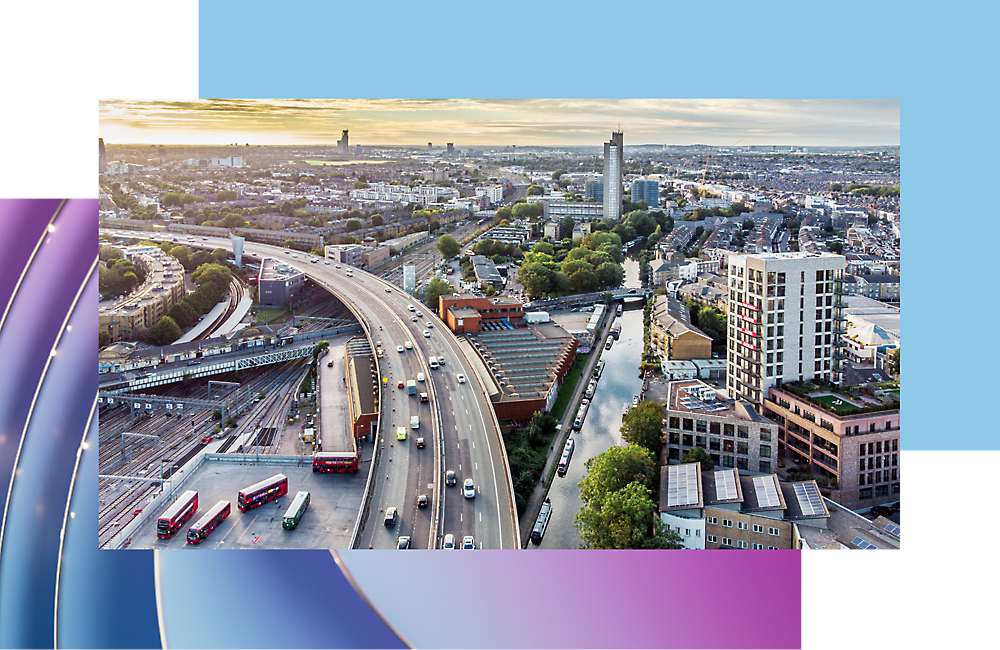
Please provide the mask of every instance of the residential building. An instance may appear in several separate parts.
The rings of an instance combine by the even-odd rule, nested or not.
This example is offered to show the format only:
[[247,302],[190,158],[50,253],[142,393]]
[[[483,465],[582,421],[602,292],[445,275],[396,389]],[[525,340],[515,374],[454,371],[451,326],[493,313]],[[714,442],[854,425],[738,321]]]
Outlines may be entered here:
[[900,302],[900,275],[886,275],[857,275],[857,294],[861,295],[877,300],[885,302]]
[[666,360],[687,360],[711,358],[712,339],[691,324],[688,308],[675,299],[668,296],[655,296],[651,318],[650,344],[654,350]]
[[572,232],[572,238],[574,241],[582,238],[591,233],[591,229],[592,225],[591,222],[585,222],[581,223],[575,224]]
[[103,138],[99,138],[99,173],[102,174],[107,171],[107,158],[106,147]]
[[709,454],[716,466],[769,473],[777,467],[777,424],[760,415],[749,403],[739,400],[726,399],[711,386],[698,379],[670,382],[664,409],[663,446],[663,464],[678,463],[686,453],[699,446]]
[[898,550],[900,546],[901,529],[899,525],[881,516],[873,520],[859,514],[830,499],[823,497],[822,502],[828,513],[827,517],[808,520],[793,520],[793,548],[799,550],[828,549],[844,550],[865,549]]
[[485,196],[491,205],[500,203],[503,199],[503,185],[494,185],[488,186],[477,187],[475,190],[476,196]]
[[764,415],[778,423],[778,450],[791,461],[804,466],[814,475],[824,477],[829,484],[824,490],[830,498],[854,510],[900,500],[899,448],[900,432],[899,394],[876,388],[856,388],[849,392],[818,382],[792,382],[770,387],[763,409]]
[[621,218],[623,194],[623,171],[624,165],[623,146],[623,134],[620,130],[612,133],[611,140],[604,144],[604,169],[603,178],[604,186],[603,215],[605,219],[613,220]]
[[484,234],[482,238],[504,243],[519,245],[528,242],[531,238],[531,229],[522,227],[495,227]]
[[728,291],[697,282],[683,285],[678,289],[678,298],[686,302],[689,301],[714,308],[721,313],[726,313],[728,305]]
[[631,182],[631,201],[635,203],[641,200],[645,202],[650,210],[656,210],[659,206],[659,183],[655,180],[635,180]]
[[782,382],[819,378],[839,383],[843,356],[841,336],[846,332],[842,284],[845,261],[842,255],[797,253],[764,253],[729,257],[729,297],[727,355],[728,362],[727,385],[730,398],[745,400],[760,409],[770,387]]
[[602,204],[598,203],[580,203],[564,202],[543,200],[543,216],[547,221],[560,220],[567,216],[571,216],[575,221],[580,222],[598,220],[602,220],[604,213],[604,208]]
[[561,223],[558,221],[546,221],[543,227],[543,236],[553,241],[560,240],[561,228]]
[[776,474],[749,475],[734,468],[719,468],[703,471],[699,462],[661,467],[659,512],[661,522],[680,536],[686,549],[727,549],[778,550],[795,548],[797,541],[796,527],[825,528],[831,513],[821,496],[815,481],[787,482],[779,481]]
[[603,205],[604,195],[604,187],[603,180],[592,180],[590,181],[586,181],[584,187],[584,200],[593,199]]
[[161,318],[167,314],[172,306],[186,296],[184,269],[176,259],[154,247],[134,247],[123,249],[126,256],[145,271],[146,277],[143,284],[121,299],[99,308],[99,330],[108,333],[113,343],[129,337],[137,330],[152,328]]

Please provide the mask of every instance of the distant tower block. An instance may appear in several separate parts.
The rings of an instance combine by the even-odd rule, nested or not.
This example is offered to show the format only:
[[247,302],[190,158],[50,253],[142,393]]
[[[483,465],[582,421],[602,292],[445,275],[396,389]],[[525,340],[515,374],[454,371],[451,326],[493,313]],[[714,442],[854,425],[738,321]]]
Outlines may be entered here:
[[343,154],[347,154],[349,151],[349,143],[348,130],[342,130],[342,139],[337,141],[337,147],[338,153]]
[[432,142],[428,142],[428,148],[429,150],[432,149]]
[[407,294],[414,295],[416,288],[416,267],[413,265],[404,265],[403,270],[403,289]]
[[452,143],[447,143],[447,153],[450,155],[454,153],[454,144]]

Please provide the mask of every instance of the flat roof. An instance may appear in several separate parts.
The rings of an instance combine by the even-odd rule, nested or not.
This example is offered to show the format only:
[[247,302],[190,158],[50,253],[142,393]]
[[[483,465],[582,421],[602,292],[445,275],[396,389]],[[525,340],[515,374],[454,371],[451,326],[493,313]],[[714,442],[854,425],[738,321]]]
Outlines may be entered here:
[[664,512],[700,508],[704,506],[702,487],[701,462],[690,463],[661,467],[660,486],[660,511]]

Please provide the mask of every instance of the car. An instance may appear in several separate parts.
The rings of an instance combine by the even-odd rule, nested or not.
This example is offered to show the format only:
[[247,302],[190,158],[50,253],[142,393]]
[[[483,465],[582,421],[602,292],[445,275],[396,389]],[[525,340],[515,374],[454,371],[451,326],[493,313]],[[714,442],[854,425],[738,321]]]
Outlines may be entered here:
[[425,325],[428,329],[433,328],[433,324],[429,321],[425,323]]
[[873,517],[886,516],[890,516],[893,512],[893,507],[882,505],[871,507],[870,513]]
[[454,470],[447,470],[446,475],[445,481],[447,486],[453,486],[457,484],[456,474]]
[[423,336],[426,338],[429,338],[430,336],[430,331],[425,329],[423,332]]
[[396,523],[397,515],[397,511],[395,507],[390,507],[385,510],[384,521],[384,525],[388,527],[394,527]]
[[424,494],[420,494],[417,499],[417,503],[418,507],[423,508],[427,507],[429,503],[428,495]]
[[465,498],[475,498],[475,487],[472,479],[470,478],[465,480],[463,486],[463,494]]
[[417,318],[415,315],[411,317],[411,321],[413,322],[417,322]]
[[353,275],[352,271],[347,271],[346,273],[347,277],[353,277]]
[[385,291],[387,293],[392,293],[392,290],[390,288],[386,288]]
[[336,265],[335,266],[336,269],[340,269],[342,267],[338,264]]
[[476,548],[475,543],[474,537],[470,535],[466,535],[468,536],[464,536],[463,541],[462,549],[470,549],[474,550]]
[[462,384],[466,383],[466,379],[464,375],[463,374],[459,374],[458,373],[457,378],[458,383]]
[[333,367],[334,365],[334,361],[332,360],[328,362],[327,367]]
[[401,427],[397,427],[397,440],[401,441],[406,440],[407,435],[407,431],[405,427],[399,426]]
[[397,388],[401,389],[404,388],[404,382],[402,381],[398,381]]
[[439,356],[438,359],[438,364],[441,366],[445,365],[445,357],[443,356]]
[[[410,417],[410,429],[419,429],[419,416],[415,415]],[[406,431],[401,426],[400,428]]]
[[414,305],[410,304],[409,303],[407,307],[410,312],[414,312],[415,310],[415,309]]
[[409,350],[413,349],[413,345],[411,341],[407,340],[404,344],[404,345],[407,350]]
[[415,315],[419,318],[421,318],[423,317],[422,313],[418,310]]
[[455,538],[453,534],[446,534],[443,542],[442,549],[452,549],[456,548],[455,543]]
[[425,448],[425,441],[423,437],[418,437],[416,440],[416,447],[419,448]]
[[329,261],[325,261],[324,264],[326,265],[330,265],[330,262]]
[[410,548],[410,536],[399,536],[397,542],[396,548],[402,550]]
[[212,436],[202,436],[201,441],[203,443],[209,443],[213,440]]
[[421,392],[419,395],[419,401],[425,403],[429,401],[428,394],[427,392]]
[[425,380],[425,376],[422,372],[418,372],[417,377],[417,381],[422,382],[426,381]]
[[397,345],[397,349],[396,347],[398,353],[403,353],[404,351],[404,346],[400,345]]
[[189,366],[201,365],[201,361],[188,361],[187,364]]

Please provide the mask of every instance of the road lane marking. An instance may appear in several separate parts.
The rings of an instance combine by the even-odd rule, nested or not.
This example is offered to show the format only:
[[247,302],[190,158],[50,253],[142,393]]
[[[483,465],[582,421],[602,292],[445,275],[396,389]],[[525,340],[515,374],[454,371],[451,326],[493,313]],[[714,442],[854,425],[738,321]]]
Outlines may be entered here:
[[482,519],[482,514],[480,511],[479,516],[479,520],[481,523]]

